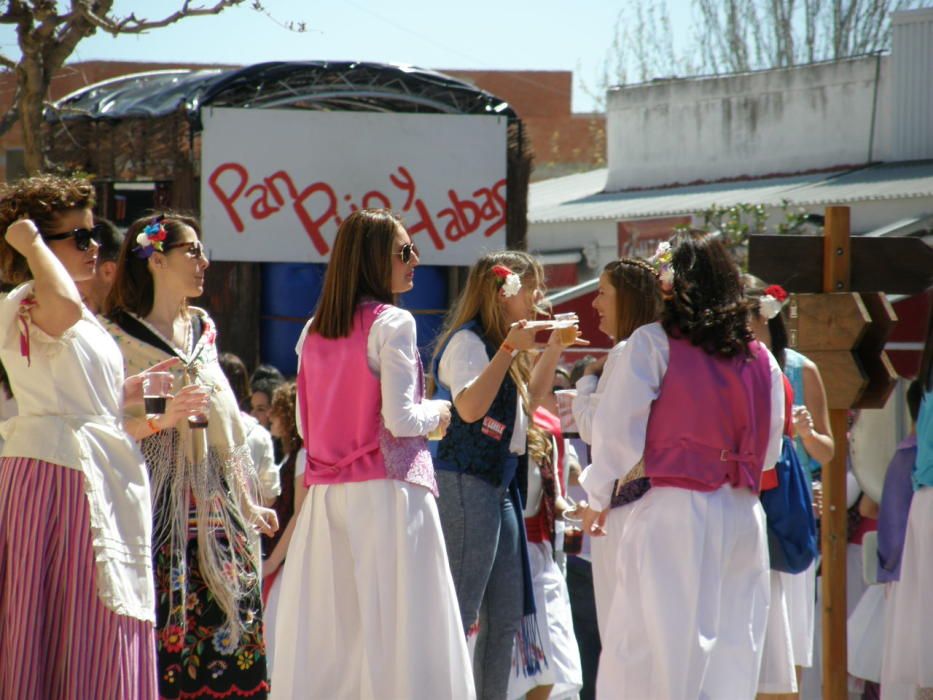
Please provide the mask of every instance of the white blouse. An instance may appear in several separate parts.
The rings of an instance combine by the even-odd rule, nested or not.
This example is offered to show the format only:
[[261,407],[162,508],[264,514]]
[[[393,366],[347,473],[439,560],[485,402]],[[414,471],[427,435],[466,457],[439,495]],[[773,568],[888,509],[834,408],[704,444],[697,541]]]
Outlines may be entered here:
[[[417,333],[414,317],[406,310],[389,305],[374,319],[367,341],[367,359],[370,370],[381,381],[382,417],[386,427],[395,437],[410,437],[426,435],[437,427],[440,421],[439,402],[424,399],[419,403],[415,402],[416,385],[424,379],[417,370],[420,360],[416,343]],[[302,348],[310,326],[310,320],[302,332],[296,347],[300,367]],[[300,416],[302,412],[300,408],[296,412],[299,433],[301,433]]]
[[592,424],[601,397],[609,383],[611,374],[622,348],[627,342],[623,340],[613,347],[608,354],[601,374],[598,378],[592,374],[582,376],[576,383],[575,387],[577,392],[572,404],[572,410],[575,422],[581,439],[588,444],[592,445]]
[[256,418],[249,414],[241,411],[241,416],[247,444],[250,451],[259,485],[260,495],[263,503],[269,503],[281,494],[279,467],[275,462],[273,441],[270,432],[260,424]]
[[[466,388],[473,384],[482,372],[491,362],[484,344],[479,335],[467,328],[455,333],[451,338],[440,360],[438,368],[438,380],[451,390],[451,397],[456,397]],[[509,447],[512,454],[521,455],[525,453],[527,439],[528,419],[521,402],[521,397],[519,394],[516,398],[516,416]]]
[[[645,445],[648,419],[653,401],[658,397],[661,383],[669,363],[669,343],[667,335],[659,322],[639,327],[618,352],[612,370],[605,382],[592,423],[592,464],[584,470],[580,480],[588,494],[590,506],[599,511],[608,508],[614,482],[628,473],[643,456]],[[765,469],[773,468],[780,454],[784,420],[784,385],[780,368],[769,351],[768,355],[771,378],[771,412],[768,444],[763,465]]]
[[0,359],[7,370],[20,413],[2,423],[0,431],[5,439],[2,456],[41,460],[83,473],[97,568],[97,588],[100,599],[113,612],[154,623],[155,598],[151,559],[152,517],[149,482],[142,455],[122,427],[123,359],[116,342],[85,306],[82,317],[59,337],[51,337],[28,319],[29,361],[21,352],[20,302],[32,296],[32,281],[18,287],[0,301]]

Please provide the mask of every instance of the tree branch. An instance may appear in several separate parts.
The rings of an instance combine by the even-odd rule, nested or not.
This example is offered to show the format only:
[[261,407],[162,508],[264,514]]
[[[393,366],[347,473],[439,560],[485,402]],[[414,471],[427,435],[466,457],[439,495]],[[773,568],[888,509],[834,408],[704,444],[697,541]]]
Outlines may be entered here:
[[17,63],[3,54],[0,54],[0,66],[7,68],[12,71],[15,71],[17,67]]
[[121,34],[137,34],[171,25],[185,18],[192,17],[218,15],[226,9],[242,4],[245,0],[219,0],[209,7],[192,7],[192,0],[185,0],[179,10],[159,20],[148,20],[144,18],[139,18],[133,13],[123,18],[110,17],[106,14],[96,13],[83,2],[81,14],[87,21],[96,27],[115,36]]
[[22,88],[18,85],[14,94],[13,100],[8,108],[6,113],[0,121],[0,136],[9,131],[15,123],[19,120],[20,114],[19,106],[22,92]]

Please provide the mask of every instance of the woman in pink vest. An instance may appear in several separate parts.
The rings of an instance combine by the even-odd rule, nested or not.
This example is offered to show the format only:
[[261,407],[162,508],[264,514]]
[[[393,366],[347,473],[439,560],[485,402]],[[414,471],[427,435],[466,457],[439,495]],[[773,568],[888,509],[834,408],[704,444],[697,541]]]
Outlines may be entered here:
[[597,684],[597,696],[623,699],[754,698],[769,602],[769,569],[764,516],[758,497],[763,465],[773,465],[778,458],[784,414],[783,379],[775,359],[749,332],[738,272],[718,236],[692,231],[674,235],[671,248],[673,287],[659,322],[637,328],[619,354],[593,421],[593,462],[581,478],[595,512],[608,508],[615,481],[628,473],[641,458],[652,488],[633,506],[618,545],[616,590],[612,598]]
[[436,505],[437,486],[425,436],[450,422],[449,402],[425,400],[413,315],[394,305],[397,295],[412,289],[418,253],[407,232],[392,212],[363,209],[350,215],[339,227],[318,308],[299,341],[298,419],[307,452],[305,484],[310,487],[297,517],[284,568],[275,639],[276,659],[272,680],[272,698],[350,698],[463,699],[475,697],[471,668]]

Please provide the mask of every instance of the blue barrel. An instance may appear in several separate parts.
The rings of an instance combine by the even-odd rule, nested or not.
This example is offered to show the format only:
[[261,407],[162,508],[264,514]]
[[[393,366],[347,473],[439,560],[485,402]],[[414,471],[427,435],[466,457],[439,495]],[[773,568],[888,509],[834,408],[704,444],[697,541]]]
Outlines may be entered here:
[[[322,263],[264,263],[262,267],[262,282],[260,332],[260,361],[277,366],[287,377],[296,374],[297,360],[294,349],[301,331],[314,309],[322,288],[326,265]],[[400,305],[412,312],[416,320],[419,347],[426,367],[429,360],[430,348],[442,324],[448,305],[447,267],[419,266],[415,272],[415,288],[400,298]]]

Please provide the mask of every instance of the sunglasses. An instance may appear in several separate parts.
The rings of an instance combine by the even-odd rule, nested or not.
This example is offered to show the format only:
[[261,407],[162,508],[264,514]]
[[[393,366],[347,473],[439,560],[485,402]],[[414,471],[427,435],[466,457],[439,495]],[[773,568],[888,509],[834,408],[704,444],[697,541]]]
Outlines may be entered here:
[[173,249],[187,247],[186,254],[193,258],[202,258],[207,259],[207,255],[205,249],[200,241],[195,241],[191,242],[182,242],[170,244],[164,246],[164,251],[167,252]]
[[73,236],[76,248],[80,251],[87,251],[92,240],[100,247],[102,240],[102,227],[96,224],[92,229],[82,228],[76,228],[68,232],[56,234],[42,234],[43,239],[47,241],[52,241],[63,240]]
[[413,255],[420,259],[420,254],[418,248],[412,243],[402,245],[400,251],[396,254],[400,256],[401,260],[404,264],[408,264],[411,260]]

